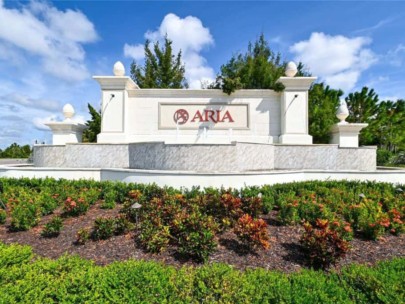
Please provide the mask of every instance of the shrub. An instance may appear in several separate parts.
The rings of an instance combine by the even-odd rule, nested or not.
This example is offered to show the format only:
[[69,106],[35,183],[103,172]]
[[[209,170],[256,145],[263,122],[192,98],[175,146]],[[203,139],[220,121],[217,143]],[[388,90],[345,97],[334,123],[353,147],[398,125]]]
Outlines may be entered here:
[[0,224],[5,224],[7,216],[7,214],[5,210],[0,208]]
[[78,216],[86,213],[89,208],[89,204],[84,198],[80,197],[77,199],[73,199],[72,197],[68,197],[65,201],[63,208],[64,214],[64,215],[69,216]]
[[365,198],[360,204],[358,211],[358,227],[361,231],[364,236],[369,239],[375,240],[385,233],[385,232],[390,226],[390,221],[388,215],[382,209],[382,204],[374,200]]
[[201,213],[197,205],[190,205],[188,209],[178,214],[174,220],[173,228],[175,232],[174,236],[178,238],[178,249],[179,253],[186,255],[198,261],[205,262],[209,256],[215,249],[217,245],[215,238],[215,235],[218,230],[218,225],[212,216],[207,216]]
[[206,262],[211,254],[213,253],[217,246],[215,238],[215,233],[212,229],[205,227],[201,227],[199,230],[190,232],[186,234],[180,234],[178,241],[178,253],[186,255],[200,262]]
[[48,223],[46,224],[41,234],[42,236],[47,237],[57,237],[60,233],[61,230],[63,226],[63,222],[61,217],[57,216],[56,216],[52,218],[52,220]]
[[38,196],[37,200],[41,208],[41,214],[43,215],[47,215],[53,213],[54,210],[58,207],[59,203],[57,199],[57,196],[51,194],[51,193],[48,189],[44,189]]
[[266,222],[262,219],[253,219],[250,215],[246,214],[239,218],[234,229],[236,235],[243,245],[250,249],[254,249],[259,248],[267,249],[270,247],[269,238],[267,231],[267,226]]
[[28,230],[33,227],[37,225],[40,219],[41,211],[40,206],[31,200],[27,201],[23,200],[15,204],[11,207],[11,224],[10,229],[13,231],[21,231]]
[[377,151],[377,166],[383,166],[389,164],[390,161],[394,154],[390,151],[385,149],[382,149],[378,148]]
[[231,219],[235,220],[240,217],[243,213],[242,208],[242,200],[240,197],[236,197],[231,194],[231,193],[228,192],[221,195],[220,202],[222,206],[224,209],[224,217],[227,217]]
[[83,228],[79,230],[76,235],[76,244],[80,245],[84,245],[90,238],[90,233],[89,229]]
[[263,211],[263,206],[262,195],[260,192],[258,196],[246,197],[242,197],[242,208],[243,212],[250,215],[255,218],[259,216]]
[[111,209],[115,208],[116,204],[116,200],[118,195],[117,191],[111,190],[104,194],[104,200],[101,206],[101,208],[106,209]]
[[307,222],[303,224],[304,232],[300,240],[309,255],[309,259],[312,266],[317,267],[326,268],[335,263],[340,258],[344,256],[350,248],[349,244],[338,231],[332,228],[328,220],[318,219],[314,226]]
[[405,164],[405,152],[402,152],[400,153],[394,157],[393,161],[391,162],[395,165],[400,166],[404,166]]
[[141,243],[147,251],[154,253],[159,253],[165,251],[169,243],[170,239],[170,233],[169,226],[166,226],[160,223],[155,222],[155,223],[144,221],[141,225],[141,231],[138,237]]
[[132,223],[127,219],[125,215],[118,215],[114,220],[114,234],[119,235],[126,233],[133,229],[134,227],[133,223]]
[[95,220],[95,224],[91,235],[93,240],[104,240],[109,238],[113,236],[115,228],[115,219],[113,218],[104,218],[100,217]]
[[404,231],[404,223],[402,220],[403,216],[401,214],[398,210],[394,208],[388,212],[391,222],[390,228],[390,232],[395,235],[398,235]]

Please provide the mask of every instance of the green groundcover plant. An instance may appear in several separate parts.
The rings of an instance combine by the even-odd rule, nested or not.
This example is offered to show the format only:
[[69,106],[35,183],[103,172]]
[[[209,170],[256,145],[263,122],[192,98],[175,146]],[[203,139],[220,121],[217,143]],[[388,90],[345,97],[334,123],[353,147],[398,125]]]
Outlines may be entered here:
[[372,267],[361,265],[350,265],[337,272],[326,273],[321,271],[305,270],[295,273],[287,274],[259,269],[240,271],[224,264],[214,264],[197,267],[186,266],[181,268],[176,268],[155,262],[129,260],[122,262],[116,262],[106,266],[97,266],[92,262],[79,257],[66,255],[56,260],[35,256],[29,246],[0,244],[0,303],[244,303],[403,303],[405,296],[405,259],[399,258],[378,263]]

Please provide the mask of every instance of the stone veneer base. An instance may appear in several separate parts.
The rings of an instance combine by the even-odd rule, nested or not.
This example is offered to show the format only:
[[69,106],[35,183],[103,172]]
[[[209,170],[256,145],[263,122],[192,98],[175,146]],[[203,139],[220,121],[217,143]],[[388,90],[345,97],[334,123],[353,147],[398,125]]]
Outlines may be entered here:
[[267,144],[240,142],[233,142],[229,144],[166,144],[162,142],[146,142],[142,143],[120,144],[68,144],[64,146],[44,145],[34,145],[34,167],[74,168],[117,168],[149,170],[187,171],[208,173],[217,172],[238,172],[284,170],[345,170],[372,171],[376,170],[376,147],[340,148],[336,145],[297,145]]

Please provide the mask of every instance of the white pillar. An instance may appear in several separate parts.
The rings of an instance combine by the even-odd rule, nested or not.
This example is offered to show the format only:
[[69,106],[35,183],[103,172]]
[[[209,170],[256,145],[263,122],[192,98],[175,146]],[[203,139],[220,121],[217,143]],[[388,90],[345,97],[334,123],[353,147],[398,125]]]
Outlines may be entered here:
[[82,137],[83,131],[88,127],[85,125],[71,120],[75,113],[73,106],[70,104],[66,104],[63,108],[63,114],[66,119],[62,122],[51,122],[44,124],[51,128],[53,134],[52,139],[52,145],[64,145],[67,143],[77,143],[82,142]]
[[139,87],[134,83],[130,77],[124,76],[125,72],[123,65],[118,61],[114,66],[114,76],[94,76],[93,78],[100,84],[102,92],[101,121],[101,132],[97,137],[97,143],[116,143],[125,142],[125,126],[126,122],[125,115],[125,111],[128,101],[128,89],[138,89]]
[[285,88],[281,95],[281,134],[279,138],[279,143],[284,144],[312,144],[312,137],[308,133],[308,91],[311,85],[316,79],[316,77],[279,77],[281,78],[277,81],[282,83],[285,87]]
[[83,132],[87,127],[86,125],[71,121],[67,122],[53,122],[44,124],[51,128],[53,134],[52,137],[52,145],[65,145],[68,143],[77,143],[82,142],[82,136]]
[[341,147],[359,147],[359,134],[362,129],[369,125],[365,123],[339,123],[332,126],[331,133],[332,137],[330,143],[333,144],[337,144]]

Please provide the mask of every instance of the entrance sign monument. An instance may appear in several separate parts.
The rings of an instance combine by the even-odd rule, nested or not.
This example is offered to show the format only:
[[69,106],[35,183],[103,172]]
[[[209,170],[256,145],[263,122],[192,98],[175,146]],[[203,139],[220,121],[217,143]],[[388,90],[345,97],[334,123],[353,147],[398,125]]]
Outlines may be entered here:
[[125,73],[123,65],[118,61],[113,67],[114,76],[93,76],[101,88],[101,132],[97,135],[97,144],[81,143],[81,135],[85,126],[71,121],[73,108],[69,105],[64,108],[65,121],[48,124],[53,133],[53,145],[34,145],[34,168],[17,171],[0,171],[0,175],[49,176],[71,178],[87,178],[117,180],[148,183],[155,182],[162,185],[181,186],[229,186],[234,187],[314,179],[376,179],[382,181],[403,182],[404,172],[387,172],[383,174],[376,171],[376,147],[358,147],[358,134],[367,124],[352,124],[345,122],[348,112],[344,102],[338,109],[337,116],[340,120],[331,130],[332,138],[330,144],[314,144],[308,130],[308,90],[317,77],[295,77],[296,67],[294,63],[287,64],[286,76],[279,79],[285,88],[281,93],[270,90],[240,90],[228,96],[219,90],[157,89],[141,89]]

